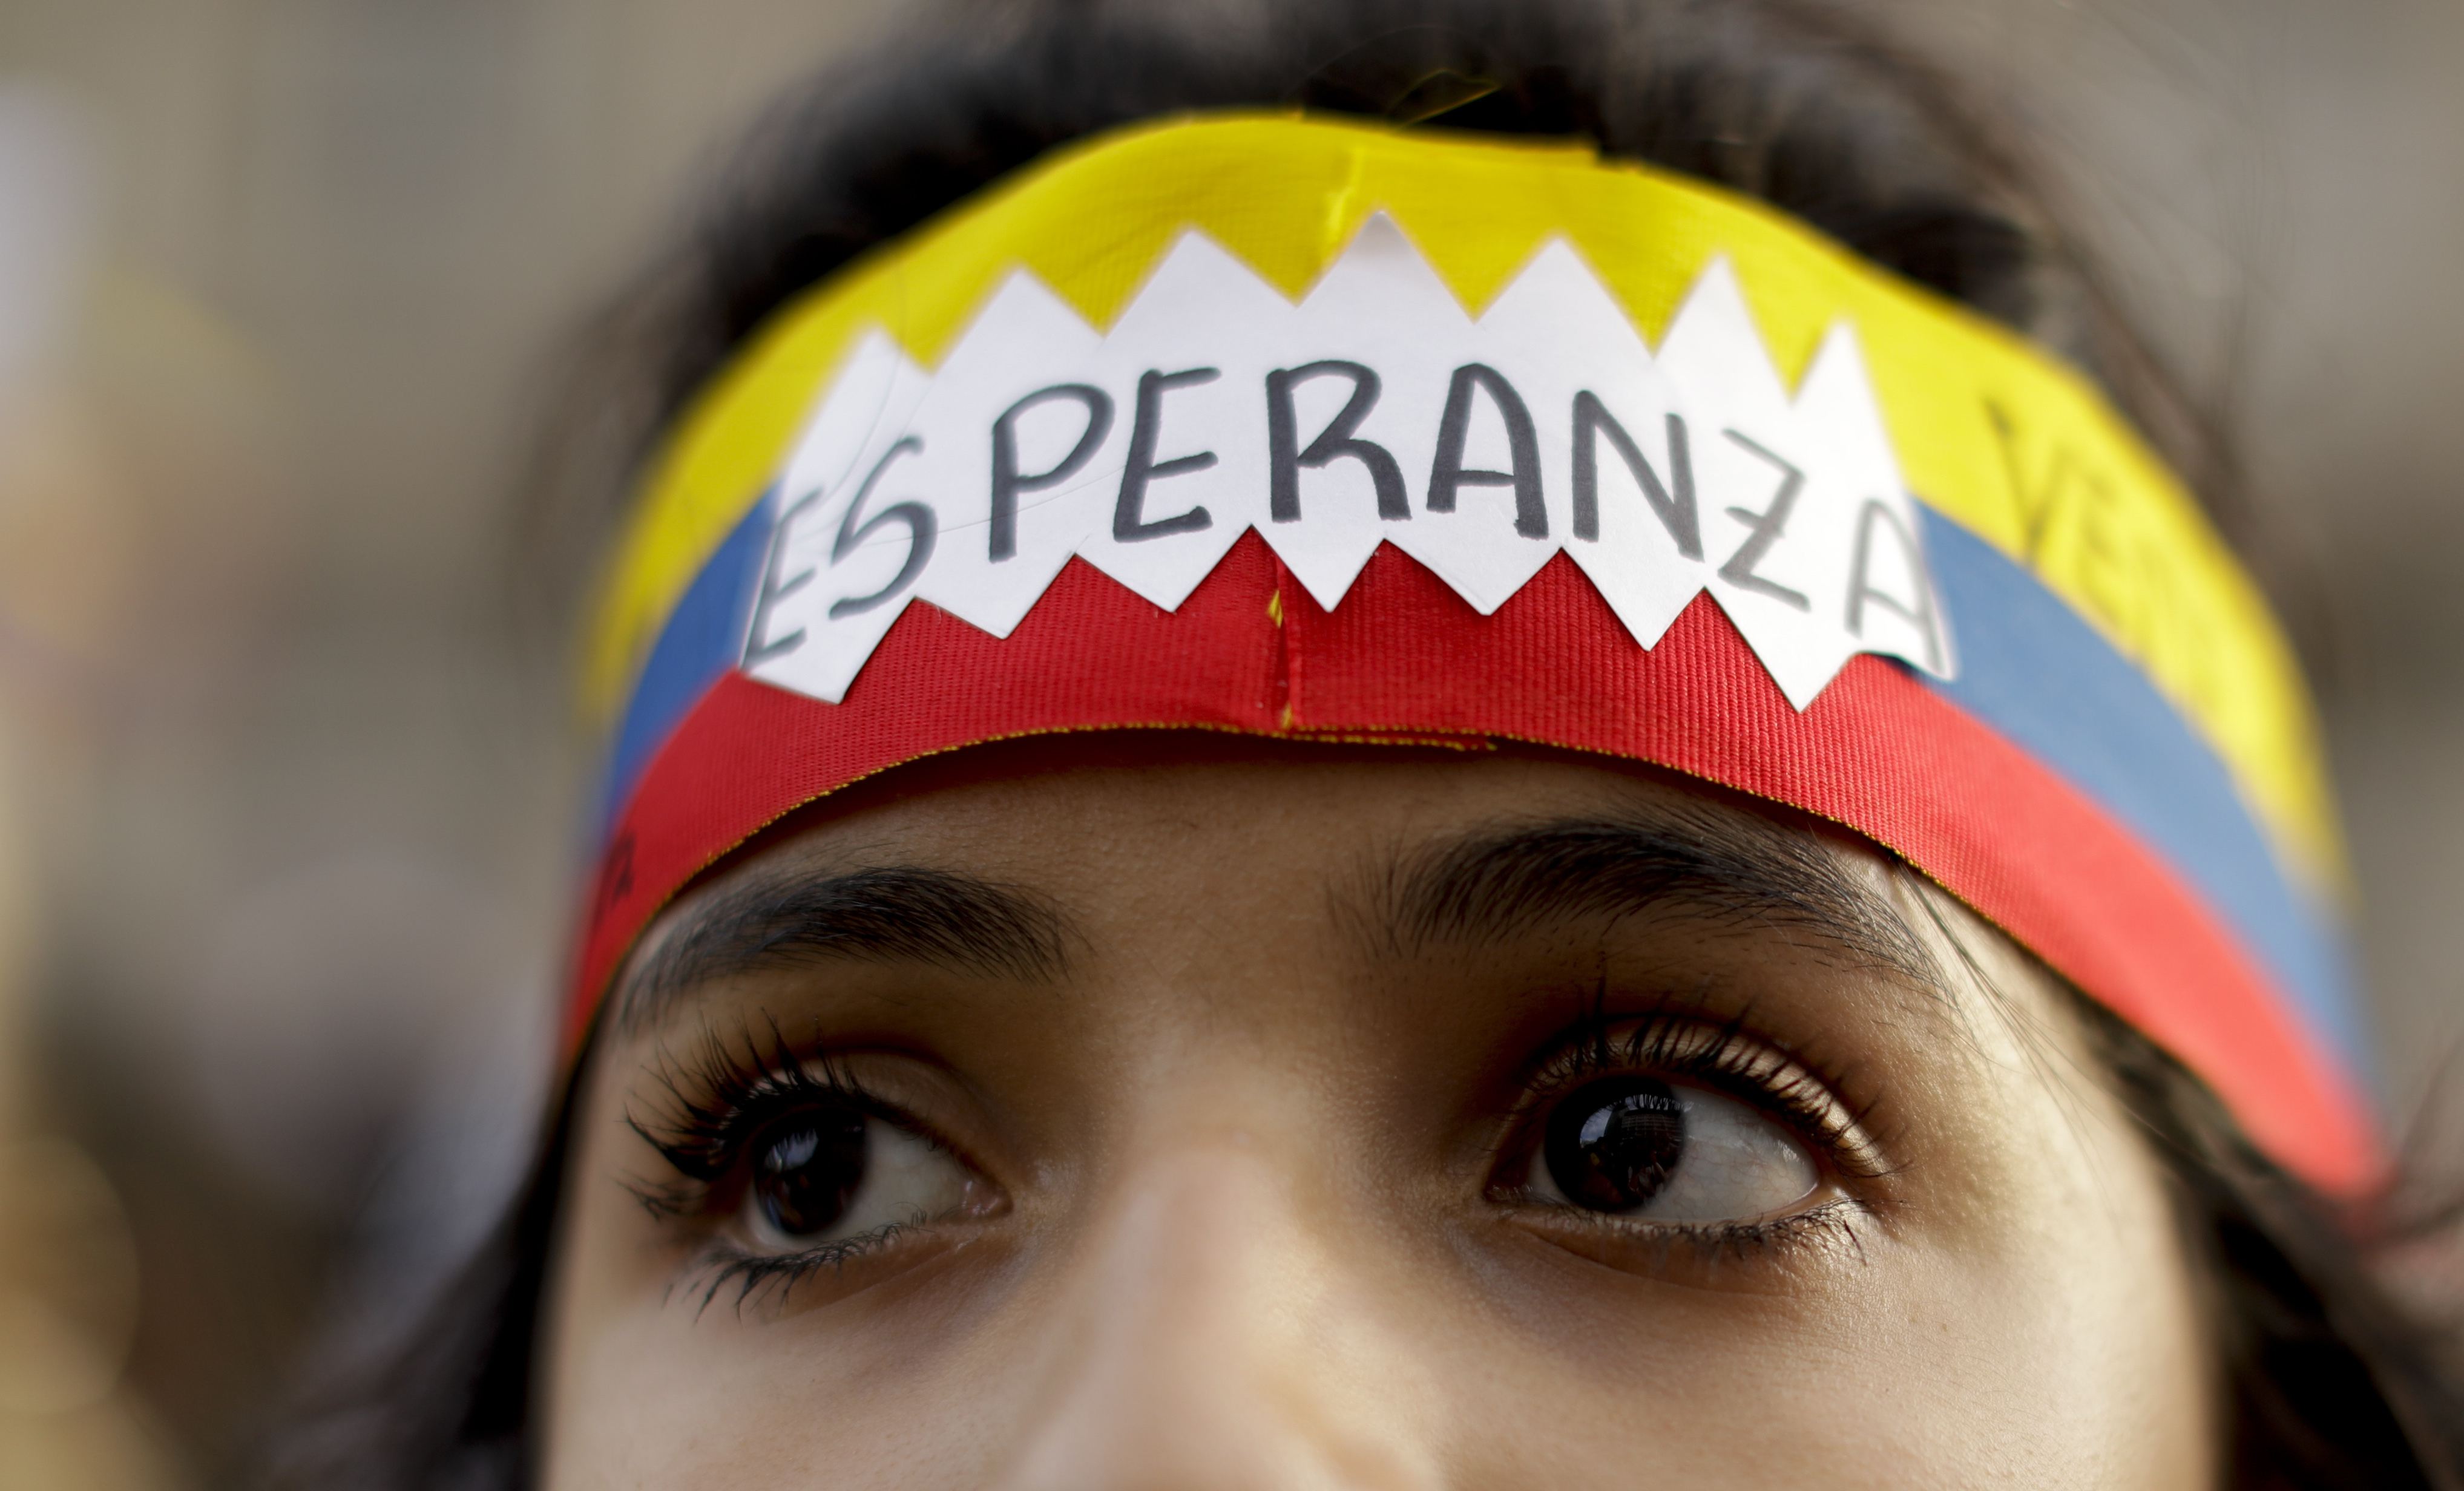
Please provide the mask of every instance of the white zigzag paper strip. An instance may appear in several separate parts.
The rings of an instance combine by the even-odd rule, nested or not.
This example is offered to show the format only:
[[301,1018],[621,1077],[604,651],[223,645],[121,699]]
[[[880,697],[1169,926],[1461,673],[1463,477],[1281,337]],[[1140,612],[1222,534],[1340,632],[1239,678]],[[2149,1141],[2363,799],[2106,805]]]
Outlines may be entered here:
[[1792,400],[1761,342],[1726,259],[1708,265],[1655,354],[1574,250],[1553,240],[1475,320],[1392,221],[1379,213],[1297,305],[1195,230],[1179,239],[1106,336],[1026,272],[1013,273],[931,373],[878,332],[864,340],[818,405],[781,476],[779,521],[743,657],[754,677],[832,702],[840,699],[901,609],[923,599],[1000,637],[1010,633],[1074,554],[1162,608],[1177,608],[1245,530],[1257,529],[1322,606],[1335,606],[1380,541],[1396,543],[1486,615],[1562,550],[1580,565],[1639,645],[1649,648],[1699,591],[1710,590],[1795,708],[1806,708],[1853,654],[1878,651],[1947,677],[1953,659],[1915,521],[1851,328],[1832,328]]

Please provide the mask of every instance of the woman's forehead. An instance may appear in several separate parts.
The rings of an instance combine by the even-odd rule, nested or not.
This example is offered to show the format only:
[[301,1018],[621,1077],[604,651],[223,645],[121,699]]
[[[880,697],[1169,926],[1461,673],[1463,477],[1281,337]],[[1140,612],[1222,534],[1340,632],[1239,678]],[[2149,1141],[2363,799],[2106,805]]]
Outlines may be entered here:
[[1852,836],[1651,770],[1536,752],[1406,753],[1159,735],[1113,740],[1092,755],[1035,743],[945,763],[920,779],[886,781],[825,820],[782,835],[681,899],[651,932],[622,981],[621,1022],[636,1028],[681,991],[759,968],[781,945],[956,964],[1006,977],[1061,977],[1071,960],[1179,925],[1250,917],[1261,933],[1292,938],[1294,910],[1328,921],[1373,957],[1410,958],[1435,949],[1500,948],[1547,929],[1649,922],[1734,942],[1770,939],[1880,971],[1903,987],[1940,989],[1943,970],[1890,858]]
[[[1641,763],[1509,744],[1478,751],[1289,742],[1160,730],[998,742],[907,766],[836,796],[768,835],[679,904],[744,879],[831,874],[890,858],[927,855],[978,869],[1047,864],[1094,884],[1126,879],[1140,853],[1160,857],[1201,836],[1220,847],[1252,842],[1287,857],[1352,868],[1395,868],[1437,844],[1562,820],[1601,817],[1655,831],[1673,843],[1865,864],[1878,872],[1887,857],[1861,838],[1778,804],[1769,804]],[[1094,838],[1104,839],[1102,861],[1069,859]]]

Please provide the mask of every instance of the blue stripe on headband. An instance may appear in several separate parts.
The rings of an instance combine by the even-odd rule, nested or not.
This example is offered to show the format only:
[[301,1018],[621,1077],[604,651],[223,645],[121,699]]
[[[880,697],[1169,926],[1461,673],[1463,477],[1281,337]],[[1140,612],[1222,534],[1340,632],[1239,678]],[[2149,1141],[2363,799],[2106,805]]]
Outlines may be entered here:
[[1957,679],[1922,681],[2012,741],[2092,799],[2183,875],[2292,998],[2304,1021],[2358,1073],[2372,1070],[2348,961],[2330,919],[2291,883],[2219,757],[2139,669],[2034,575],[1967,529],[1920,503],[1925,547],[1960,653]]
[[766,493],[730,533],[693,581],[668,620],[644,668],[627,707],[608,762],[602,809],[602,836],[608,832],[654,756],[698,700],[739,661],[747,621],[768,546],[775,502]]

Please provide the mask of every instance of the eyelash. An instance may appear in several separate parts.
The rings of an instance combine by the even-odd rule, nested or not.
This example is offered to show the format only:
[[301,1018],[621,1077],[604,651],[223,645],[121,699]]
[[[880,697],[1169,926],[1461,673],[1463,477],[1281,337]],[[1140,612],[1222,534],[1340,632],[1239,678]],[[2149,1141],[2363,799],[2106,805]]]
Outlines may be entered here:
[[[1888,1173],[1862,1127],[1868,1110],[1845,1111],[1828,1083],[1801,1061],[1748,1035],[1740,1023],[1714,1024],[1665,1011],[1622,1018],[1596,1006],[1547,1059],[1528,1072],[1492,1169],[1531,1163],[1531,1130],[1551,1106],[1595,1077],[1640,1070],[1693,1081],[1778,1117],[1837,1173],[1862,1181]],[[848,1107],[920,1134],[913,1120],[865,1088],[855,1074],[827,1055],[801,1058],[774,1024],[764,1040],[748,1030],[737,1044],[712,1032],[689,1060],[661,1073],[667,1109],[647,1122],[628,1114],[627,1122],[681,1178],[660,1181],[636,1176],[625,1183],[646,1209],[661,1221],[695,1224],[726,1211],[721,1188],[737,1173],[753,1140],[775,1120],[803,1107]],[[1873,1203],[1842,1198],[1791,1215],[1745,1224],[1642,1221],[1577,1213],[1585,1221],[1666,1249],[1684,1248],[1704,1258],[1743,1261],[1824,1242],[1857,1246],[1856,1225]],[[904,1228],[893,1226],[789,1255],[756,1253],[712,1232],[675,1286],[699,1291],[702,1309],[733,1284],[739,1310],[762,1291],[783,1294],[822,1268],[838,1268],[890,1244]]]
[[[1851,1112],[1834,1095],[1837,1087],[1800,1060],[1749,1035],[1740,1020],[1718,1024],[1663,1010],[1632,1017],[1631,1029],[1613,1035],[1629,1019],[1611,1012],[1598,1002],[1550,1057],[1529,1072],[1495,1163],[1500,1170],[1534,1162],[1533,1129],[1553,1104],[1597,1077],[1636,1071],[1687,1079],[1771,1114],[1812,1146],[1828,1169],[1852,1180],[1877,1180],[1890,1173],[1863,1129],[1872,1107]],[[1667,1248],[1683,1247],[1713,1259],[1738,1260],[1820,1242],[1859,1246],[1855,1223],[1871,1213],[1872,1202],[1842,1197],[1798,1213],[1747,1224],[1642,1221],[1576,1211],[1587,1222]]]
[[[800,1108],[828,1106],[849,1108],[921,1134],[911,1118],[868,1091],[854,1074],[828,1055],[801,1059],[774,1024],[765,1041],[746,1031],[739,1050],[713,1032],[689,1061],[660,1073],[669,1107],[649,1122],[627,1114],[627,1125],[656,1151],[680,1179],[661,1181],[634,1176],[626,1185],[654,1218],[688,1224],[715,1217],[726,1209],[720,1188],[737,1173],[753,1141],[774,1121]],[[857,1237],[789,1254],[758,1254],[712,1232],[675,1286],[699,1291],[701,1310],[733,1284],[739,1311],[759,1293],[771,1290],[782,1296],[807,1276],[825,1268],[839,1268],[888,1244],[906,1229],[895,1223]]]

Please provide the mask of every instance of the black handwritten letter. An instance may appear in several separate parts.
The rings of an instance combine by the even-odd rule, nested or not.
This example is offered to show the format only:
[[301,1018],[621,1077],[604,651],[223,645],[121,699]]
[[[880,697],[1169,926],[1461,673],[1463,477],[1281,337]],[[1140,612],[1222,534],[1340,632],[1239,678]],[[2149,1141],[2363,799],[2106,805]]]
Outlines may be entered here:
[[913,500],[894,503],[866,520],[863,516],[865,506],[886,469],[901,455],[921,452],[922,439],[910,434],[891,446],[867,477],[847,513],[832,545],[831,559],[833,566],[865,542],[874,531],[887,524],[897,523],[908,528],[909,550],[897,575],[880,590],[869,596],[844,599],[832,603],[827,615],[833,621],[869,611],[898,596],[913,583],[930,560],[937,534],[937,521],[931,508]]
[[2070,451],[2066,446],[2056,447],[2038,483],[2031,484],[2023,474],[2018,433],[2009,414],[1997,403],[1985,400],[1986,413],[1996,434],[2014,506],[2021,520],[2024,557],[2031,567],[2036,563],[2045,540],[2050,521],[2064,502],[2075,472]]
[[1606,436],[1684,558],[1700,560],[1703,555],[1687,430],[1683,417],[1671,412],[1665,418],[1673,496],[1625,430],[1593,393],[1585,389],[1574,396],[1573,449],[1573,529],[1576,539],[1598,540],[1597,472],[1597,438]]
[[1773,597],[1799,610],[1810,610],[1810,602],[1804,594],[1755,574],[1753,569],[1781,536],[1805,479],[1800,469],[1733,428],[1723,432],[1743,449],[1776,467],[1782,473],[1781,484],[1767,508],[1759,513],[1737,507],[1726,509],[1728,516],[1750,527],[1748,537],[1718,571],[1719,577],[1742,588]]
[[[1016,556],[1016,519],[1019,494],[1052,489],[1078,472],[1096,453],[1110,430],[1114,414],[1112,399],[1101,390],[1088,384],[1068,384],[1043,388],[1014,403],[993,425],[989,559],[998,562]],[[1087,423],[1077,442],[1060,462],[1044,472],[1027,476],[1019,471],[1016,423],[1024,412],[1040,405],[1061,399],[1075,400],[1086,407]]]
[[[1442,416],[1426,500],[1428,511],[1455,512],[1458,493],[1463,486],[1511,486],[1515,493],[1515,533],[1535,539],[1548,537],[1547,515],[1542,493],[1536,435],[1526,405],[1505,378],[1487,365],[1473,363],[1455,369]],[[1512,469],[1510,472],[1463,469],[1462,464],[1470,422],[1473,388],[1485,390],[1506,422]]]
[[[1270,452],[1270,517],[1276,523],[1300,519],[1298,471],[1323,469],[1338,458],[1357,459],[1372,476],[1379,517],[1386,520],[1407,520],[1411,515],[1404,482],[1394,456],[1381,446],[1355,437],[1355,433],[1378,399],[1382,384],[1375,371],[1356,362],[1328,360],[1266,375]],[[1292,389],[1298,383],[1328,375],[1343,376],[1352,381],[1353,391],[1345,406],[1304,450],[1298,447]]]
[[1147,488],[1153,480],[1207,470],[1217,464],[1217,455],[1210,450],[1159,462],[1154,459],[1158,443],[1162,395],[1170,389],[1211,383],[1221,375],[1218,368],[1202,367],[1167,374],[1150,369],[1139,380],[1131,443],[1114,514],[1113,536],[1117,542],[1136,541],[1202,530],[1211,526],[1211,515],[1201,505],[1171,517],[1148,521],[1143,516]]
[[[1854,547],[1845,620],[1849,632],[1861,638],[1864,603],[1868,600],[1914,624],[1924,635],[1927,667],[1938,672],[1942,669],[1944,649],[1924,558],[1916,540],[1891,507],[1878,499],[1868,499],[1860,510]],[[1902,548],[1916,596],[1912,604],[1872,587],[1869,577],[1870,540],[1876,517],[1881,517]]]
[[740,665],[746,669],[799,648],[806,636],[803,627],[774,641],[766,636],[772,613],[778,602],[797,592],[812,580],[815,572],[810,567],[783,580],[779,572],[792,523],[824,495],[818,488],[785,509],[774,524],[763,566],[761,583],[747,632]]

